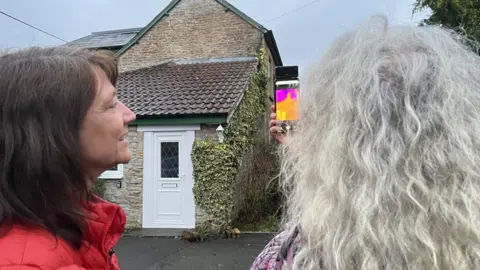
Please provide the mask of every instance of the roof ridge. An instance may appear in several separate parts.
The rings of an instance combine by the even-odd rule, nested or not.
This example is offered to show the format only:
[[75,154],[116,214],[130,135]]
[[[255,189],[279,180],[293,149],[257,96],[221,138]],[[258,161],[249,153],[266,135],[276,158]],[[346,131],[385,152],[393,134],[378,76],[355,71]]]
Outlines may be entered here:
[[92,32],[91,35],[104,34],[122,33],[130,33],[137,32],[141,31],[144,27],[134,27],[136,28],[132,28],[118,29],[110,30],[100,31]]
[[162,66],[167,65],[173,62],[175,60],[166,60],[163,62],[161,62],[157,64],[152,65],[139,68],[125,71],[119,73],[123,74],[127,74],[135,72],[139,72],[145,70],[147,70],[155,68]]
[[171,63],[178,65],[193,64],[199,64],[216,63],[220,63],[241,62],[245,62],[257,60],[257,58],[253,56],[245,56],[243,57],[225,57],[211,58],[191,59],[179,59],[171,61]]
[[172,59],[156,64],[148,66],[126,71],[121,72],[121,74],[127,74],[135,72],[140,72],[144,70],[148,70],[167,65],[194,65],[198,64],[221,63],[237,63],[244,62],[257,61],[257,58],[253,56],[249,56],[245,57],[235,57],[215,58],[193,59]]

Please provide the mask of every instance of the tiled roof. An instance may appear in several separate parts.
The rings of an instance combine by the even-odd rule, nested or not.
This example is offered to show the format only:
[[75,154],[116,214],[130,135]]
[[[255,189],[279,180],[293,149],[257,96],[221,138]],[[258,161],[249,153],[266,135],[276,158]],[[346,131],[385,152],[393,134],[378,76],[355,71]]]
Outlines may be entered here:
[[69,46],[74,46],[86,48],[95,48],[116,47],[123,46],[129,42],[134,36],[144,28],[130,28],[128,29],[123,29],[107,31],[98,32],[94,32],[90,35],[81,38],[70,42],[65,45]]
[[257,60],[253,57],[245,57],[243,58],[217,59],[189,61],[175,61],[146,68],[125,72],[120,75],[117,87],[119,98],[139,116],[197,115],[206,114],[228,114],[235,106],[248,86],[252,75],[256,70]]

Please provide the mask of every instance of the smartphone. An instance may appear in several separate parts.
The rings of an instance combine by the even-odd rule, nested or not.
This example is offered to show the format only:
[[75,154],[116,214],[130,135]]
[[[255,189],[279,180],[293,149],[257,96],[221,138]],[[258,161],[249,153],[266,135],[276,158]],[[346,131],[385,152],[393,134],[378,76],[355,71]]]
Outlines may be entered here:
[[275,109],[278,120],[282,121],[282,129],[285,131],[292,130],[295,122],[299,119],[299,87],[300,83],[298,77],[298,66],[284,66],[280,67],[276,67],[274,102],[275,102]]
[[275,111],[276,109],[277,120],[284,121],[294,121],[298,120],[299,110],[298,96],[299,94],[299,80],[290,80],[288,81],[277,81],[275,84]]

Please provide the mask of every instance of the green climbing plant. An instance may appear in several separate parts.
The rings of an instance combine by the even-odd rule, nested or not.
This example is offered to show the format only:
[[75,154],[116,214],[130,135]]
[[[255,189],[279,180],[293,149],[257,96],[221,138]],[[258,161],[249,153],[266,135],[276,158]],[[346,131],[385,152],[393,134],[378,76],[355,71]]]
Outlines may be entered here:
[[267,86],[267,63],[264,50],[260,50],[258,56],[259,62],[258,69],[251,80],[250,85],[245,93],[242,101],[238,106],[230,121],[230,122],[225,130],[225,143],[231,146],[232,150],[237,157],[242,157],[248,149],[248,148],[252,146],[258,129],[258,124],[261,116],[265,114],[268,103],[268,94],[266,90]]
[[194,192],[195,200],[200,207],[209,214],[214,221],[220,225],[224,225],[228,221],[230,213],[230,202],[233,196],[232,189],[232,180],[235,176],[237,171],[235,166],[236,158],[228,144],[224,144],[209,138],[202,140],[196,140],[193,145],[192,160],[194,167],[194,175],[195,179],[194,188]]
[[196,203],[213,219],[215,223],[223,227],[231,222],[233,207],[233,189],[236,176],[240,167],[242,158],[253,145],[261,118],[265,114],[268,105],[267,80],[267,62],[264,49],[260,49],[257,55],[258,63],[257,70],[252,77],[248,88],[245,92],[243,98],[235,110],[224,132],[225,136],[224,144],[210,138],[195,141],[193,146],[192,155],[192,159],[195,181],[193,189]]

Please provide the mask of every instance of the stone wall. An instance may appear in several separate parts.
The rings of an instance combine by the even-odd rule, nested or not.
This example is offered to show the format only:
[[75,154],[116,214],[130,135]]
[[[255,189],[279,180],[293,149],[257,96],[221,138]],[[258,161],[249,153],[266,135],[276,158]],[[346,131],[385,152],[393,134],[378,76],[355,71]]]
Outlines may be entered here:
[[127,216],[127,228],[140,228],[142,223],[143,187],[143,132],[137,132],[137,126],[133,126],[129,128],[128,136],[129,146],[132,153],[132,159],[129,163],[124,165],[124,177],[121,181],[121,188],[117,188],[117,181],[113,180],[105,180],[105,199],[109,200],[122,206]]
[[195,139],[202,139],[207,137],[216,138],[217,138],[216,130],[218,126],[218,124],[213,124],[215,125],[209,124],[201,124],[201,129],[196,131],[195,134]]
[[174,59],[223,58],[221,57],[254,56],[263,39],[263,34],[256,28],[231,11],[226,11],[222,5],[213,0],[182,0],[165,16],[154,26],[134,45],[125,52],[120,59],[120,67],[121,71],[131,70],[158,64]]

